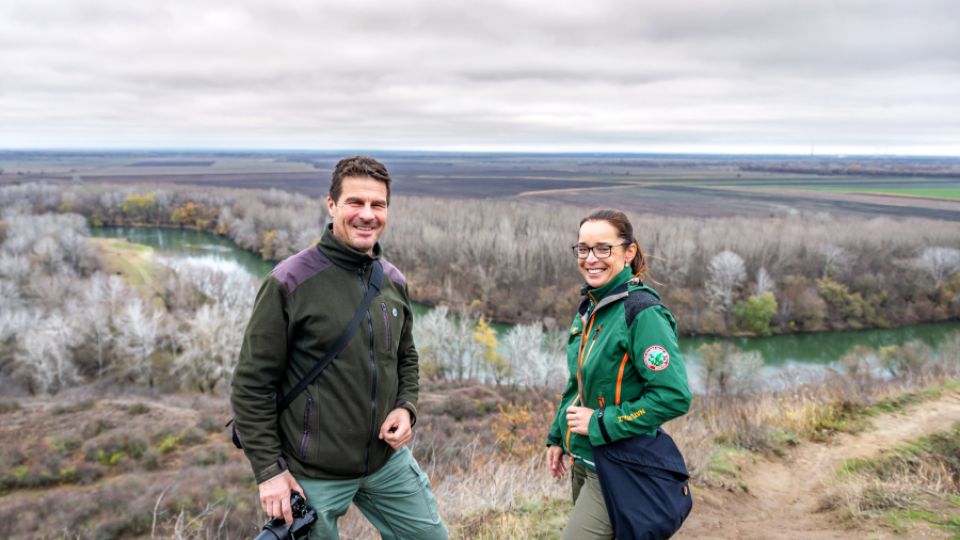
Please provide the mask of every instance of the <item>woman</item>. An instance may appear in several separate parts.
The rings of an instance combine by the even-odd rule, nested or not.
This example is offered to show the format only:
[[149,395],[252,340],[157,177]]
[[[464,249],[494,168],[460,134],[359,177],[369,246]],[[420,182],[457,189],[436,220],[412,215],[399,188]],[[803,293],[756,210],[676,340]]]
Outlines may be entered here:
[[[563,534],[562,539],[596,539],[663,538],[672,534],[689,511],[689,497],[682,457],[659,426],[687,412],[691,396],[677,342],[675,317],[659,302],[658,294],[641,281],[647,269],[630,221],[620,210],[595,210],[580,222],[578,245],[572,247],[585,283],[584,298],[570,328],[567,354],[570,376],[548,437],[548,464],[550,472],[559,479],[567,471],[564,454],[571,456],[574,508]],[[612,460],[640,462],[640,469],[652,464],[652,474],[616,471],[598,476],[598,465],[611,463],[610,452],[618,452]],[[680,496],[680,518],[673,517],[674,526],[655,523],[672,519],[659,515],[658,500]],[[677,489],[659,484],[660,477],[677,479]],[[637,489],[653,496],[650,504],[638,499]],[[655,455],[667,457],[665,466]]]

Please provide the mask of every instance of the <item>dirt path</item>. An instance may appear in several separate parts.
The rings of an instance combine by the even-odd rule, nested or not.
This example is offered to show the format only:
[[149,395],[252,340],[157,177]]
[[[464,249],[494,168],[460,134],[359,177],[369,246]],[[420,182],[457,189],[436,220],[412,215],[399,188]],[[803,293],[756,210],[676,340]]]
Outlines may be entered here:
[[[960,419],[960,392],[954,391],[936,400],[915,405],[902,412],[882,415],[872,419],[873,429],[856,435],[840,434],[827,443],[804,443],[784,459],[756,457],[751,462],[742,464],[741,479],[749,491],[734,493],[717,489],[701,489],[696,491],[693,513],[675,538],[685,539],[775,539],[812,540],[895,537],[891,532],[852,530],[829,512],[818,512],[822,497],[832,482],[838,466],[845,460],[857,457],[874,457],[906,441],[947,429]],[[931,538],[946,538],[944,534],[931,531]]]

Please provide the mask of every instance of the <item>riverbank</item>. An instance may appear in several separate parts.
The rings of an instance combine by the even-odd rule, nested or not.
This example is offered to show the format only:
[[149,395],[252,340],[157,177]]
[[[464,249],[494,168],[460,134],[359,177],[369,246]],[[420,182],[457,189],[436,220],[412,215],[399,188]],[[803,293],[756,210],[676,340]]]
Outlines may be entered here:
[[[680,341],[681,352],[688,367],[688,375],[695,390],[705,391],[710,384],[703,365],[712,353],[708,348],[722,345],[723,358],[720,363],[739,366],[748,360],[756,368],[740,369],[738,373],[727,372],[726,377],[746,385],[777,387],[789,386],[807,380],[827,368],[846,369],[839,360],[857,349],[859,356],[880,355],[880,351],[902,347],[909,343],[928,347],[933,354],[950,334],[960,331],[960,321],[890,329],[841,332],[803,333],[767,337],[739,338],[684,337]],[[145,257],[138,245],[150,246],[153,255],[164,258],[193,260],[223,266],[243,268],[252,276],[260,276],[269,271],[269,266],[226,239],[202,231],[152,228],[116,228],[112,229],[94,229],[93,233],[107,238],[93,239],[103,246],[125,245],[128,238],[141,244],[128,244],[124,250],[136,254],[137,259]],[[459,316],[467,319],[465,324],[456,323],[432,329],[435,317],[429,316],[427,306],[418,305],[414,307],[419,320],[414,329],[424,353],[425,374],[435,375],[443,365],[455,361],[435,357],[448,347],[430,347],[438,332],[445,341],[471,343],[478,322],[476,313]],[[491,324],[499,344],[504,343],[514,326]],[[500,356],[509,359],[519,353],[497,346]],[[127,277],[135,284],[143,282],[143,269]],[[552,341],[546,348],[558,354],[562,351],[562,343]],[[108,263],[109,268],[128,266],[121,256],[119,261]],[[151,262],[143,261],[159,272],[165,269]],[[872,360],[878,369],[883,369],[877,357]],[[109,255],[105,260],[117,259]]]
[[[703,344],[713,342],[717,338],[724,338],[746,351],[757,351],[766,359],[781,365],[793,363],[826,363],[843,355],[855,344],[863,344],[877,348],[914,339],[929,341],[922,330],[916,332],[910,328],[919,328],[917,324],[891,325],[875,328],[864,327],[834,330],[824,327],[817,331],[796,327],[786,329],[772,328],[772,336],[765,337],[736,332],[709,334],[688,332],[681,318],[680,333],[688,345],[686,353],[690,353]],[[123,238],[167,252],[183,254],[209,254],[235,261],[257,278],[265,276],[277,261],[264,260],[258,253],[241,247],[228,237],[211,231],[189,226],[167,227],[148,226],[107,226],[90,228],[93,237]],[[434,291],[431,286],[413,286],[410,291],[419,314],[440,305],[449,305],[442,298],[429,297],[431,303],[423,303],[423,290]],[[491,321],[490,314],[483,311],[483,302],[472,302],[469,307],[460,306],[475,316],[480,315]],[[946,325],[960,331],[960,319],[955,318],[950,320],[923,321],[919,323]],[[517,321],[491,319],[496,328],[501,331]],[[886,337],[902,329],[907,329],[904,334],[918,334],[902,339]],[[771,354],[770,340],[778,341],[779,354]],[[566,323],[550,317],[548,325],[561,326]],[[859,339],[845,340],[839,336],[846,334],[861,336]],[[664,289],[665,301],[673,295],[670,289]],[[817,347],[808,346],[811,341],[817,341]],[[800,338],[791,344],[789,337]],[[457,313],[457,306],[453,306],[453,312]]]

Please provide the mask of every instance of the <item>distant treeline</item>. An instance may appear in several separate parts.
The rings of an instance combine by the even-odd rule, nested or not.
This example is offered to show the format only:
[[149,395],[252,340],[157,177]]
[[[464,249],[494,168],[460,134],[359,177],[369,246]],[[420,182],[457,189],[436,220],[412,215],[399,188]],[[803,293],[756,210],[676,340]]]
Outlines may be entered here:
[[[683,334],[763,334],[884,327],[960,318],[960,230],[952,223],[930,220],[872,219],[810,215],[770,218],[688,219],[648,214],[632,216],[638,239],[650,263],[649,283],[662,293],[665,302],[678,317]],[[391,206],[389,228],[384,240],[385,254],[407,274],[414,299],[430,304],[443,304],[503,322],[544,321],[548,327],[565,326],[578,301],[581,279],[568,246],[575,244],[581,210],[574,207],[498,200],[461,200],[395,197]],[[86,217],[92,225],[187,227],[219,233],[270,260],[279,260],[315,242],[326,219],[322,201],[283,192],[212,188],[91,185],[61,186],[26,184],[0,188],[0,205],[7,212],[74,212]]]
[[836,161],[817,161],[784,162],[774,163],[751,163],[738,166],[740,171],[823,175],[828,176],[846,175],[880,177],[956,178],[960,178],[960,165],[954,164],[943,164],[923,165],[911,162],[882,162],[878,163],[840,160]]

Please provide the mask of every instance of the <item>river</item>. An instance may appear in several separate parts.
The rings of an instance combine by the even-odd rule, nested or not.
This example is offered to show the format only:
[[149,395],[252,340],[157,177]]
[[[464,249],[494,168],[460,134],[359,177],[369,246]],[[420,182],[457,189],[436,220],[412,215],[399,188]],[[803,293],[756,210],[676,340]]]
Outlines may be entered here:
[[[936,349],[949,333],[960,331],[960,320],[944,323],[915,325],[892,329],[876,329],[851,332],[827,332],[811,334],[795,334],[767,337],[744,338],[686,337],[681,339],[681,351],[688,366],[692,382],[696,386],[700,385],[699,371],[700,356],[697,350],[702,344],[720,341],[730,342],[747,352],[758,351],[764,360],[764,377],[786,372],[819,371],[836,364],[838,359],[857,345],[864,345],[875,349],[882,346],[901,345],[912,340],[920,340]],[[265,261],[253,254],[240,248],[228,239],[209,233],[190,230],[154,228],[91,228],[91,236],[125,238],[132,242],[149,246],[166,255],[219,261],[226,265],[236,265],[261,278],[272,269],[273,263]],[[420,315],[430,308],[416,304],[414,311]],[[510,325],[495,325],[500,333],[507,331]]]

